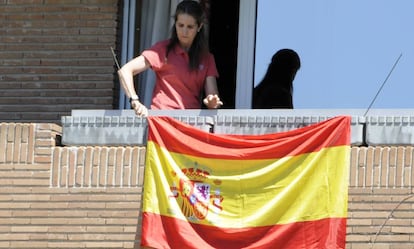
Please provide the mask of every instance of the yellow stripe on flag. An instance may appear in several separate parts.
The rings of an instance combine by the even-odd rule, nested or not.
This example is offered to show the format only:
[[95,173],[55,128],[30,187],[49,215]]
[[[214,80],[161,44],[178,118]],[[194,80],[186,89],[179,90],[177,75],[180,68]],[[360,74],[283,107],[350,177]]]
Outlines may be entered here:
[[[318,220],[326,218],[346,218],[347,214],[349,151],[349,146],[324,147],[320,151],[274,159],[236,160],[205,158],[170,152],[152,141],[148,141],[147,148],[148,153],[145,180],[144,212],[152,213],[200,224],[228,228],[239,228],[275,225]],[[203,195],[204,203],[193,199]],[[193,197],[187,193],[196,193]]]

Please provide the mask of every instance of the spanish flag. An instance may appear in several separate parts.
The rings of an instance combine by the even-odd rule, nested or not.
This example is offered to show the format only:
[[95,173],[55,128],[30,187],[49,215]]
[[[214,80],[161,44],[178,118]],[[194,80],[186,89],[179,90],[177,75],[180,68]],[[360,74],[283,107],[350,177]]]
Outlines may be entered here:
[[205,249],[212,248],[235,249],[245,248],[294,249],[326,248],[330,249],[345,248],[350,150],[350,116],[338,116],[319,123],[285,132],[260,135],[220,135],[206,132],[169,117],[147,117],[149,126],[144,184],[141,246],[156,248],[190,248]]

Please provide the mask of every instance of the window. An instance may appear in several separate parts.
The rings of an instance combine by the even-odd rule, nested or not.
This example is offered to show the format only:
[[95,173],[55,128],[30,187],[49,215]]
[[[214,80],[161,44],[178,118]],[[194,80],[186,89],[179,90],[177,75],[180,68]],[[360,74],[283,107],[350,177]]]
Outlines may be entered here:
[[298,52],[301,58],[302,66],[294,81],[294,108],[367,108],[394,65],[396,65],[384,87],[377,98],[373,108],[401,108],[414,107],[414,99],[411,95],[414,75],[411,71],[414,64],[414,36],[412,30],[414,2],[409,0],[399,0],[395,1],[383,0],[350,0],[346,1],[338,0],[296,0],[290,1],[258,0],[254,80],[256,85],[264,75],[273,53],[282,48],[291,48]]

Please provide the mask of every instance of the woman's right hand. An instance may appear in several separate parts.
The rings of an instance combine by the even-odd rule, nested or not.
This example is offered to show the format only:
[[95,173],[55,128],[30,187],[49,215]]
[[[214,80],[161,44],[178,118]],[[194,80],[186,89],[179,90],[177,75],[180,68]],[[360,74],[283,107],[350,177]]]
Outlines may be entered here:
[[144,105],[138,100],[132,100],[130,104],[131,104],[131,106],[134,110],[136,115],[142,117],[147,117],[148,115],[148,110],[145,105]]
[[223,103],[220,99],[217,94],[210,94],[205,98],[204,98],[203,102],[208,108],[209,109],[215,109],[220,108],[223,104]]

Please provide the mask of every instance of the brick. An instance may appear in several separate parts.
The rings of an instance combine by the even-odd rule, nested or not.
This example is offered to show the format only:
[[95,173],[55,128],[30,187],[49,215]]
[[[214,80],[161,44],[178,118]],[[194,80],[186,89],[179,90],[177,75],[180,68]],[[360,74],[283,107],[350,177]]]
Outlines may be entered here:
[[374,186],[373,170],[374,164],[374,154],[375,152],[373,148],[371,147],[369,147],[367,152],[367,156],[365,170],[366,168],[365,179],[365,186],[368,187]]
[[83,183],[84,174],[83,170],[84,172],[84,167],[82,166],[77,166],[76,168],[75,185],[79,187],[83,187],[84,186]]
[[28,158],[28,144],[26,143],[21,143],[20,146],[20,152],[18,157],[20,157],[17,160],[18,163],[29,163]]
[[118,218],[120,219],[109,218],[105,219],[106,224],[109,225],[119,225],[123,224],[128,225],[136,225],[138,221],[137,217],[133,217],[135,218]]
[[68,208],[72,208],[70,209],[76,208],[74,209],[78,208],[85,209],[85,208],[96,209],[104,209],[106,206],[106,204],[102,202],[83,202],[85,203],[79,202],[69,202],[68,204]]
[[75,180],[76,160],[77,150],[73,149],[67,152],[69,152],[68,170],[67,172],[68,186],[75,186]]
[[88,217],[103,217],[120,218],[124,217],[129,218],[134,218],[138,217],[139,213],[138,209],[140,208],[136,205],[133,205],[131,202],[127,208],[126,210],[122,210],[120,211],[119,209],[114,211],[102,211],[98,213],[96,212],[88,212]]
[[95,166],[92,169],[91,188],[92,187],[99,187],[99,168]]
[[141,227],[139,223],[138,226],[139,227],[133,226],[124,226],[124,228],[123,226],[124,232],[130,232],[128,233],[135,232],[139,232],[140,234]]
[[395,235],[387,234],[381,234],[377,237],[377,241],[380,242],[385,242],[383,241],[392,242],[409,242],[409,235],[401,234],[393,234]]
[[86,232],[91,233],[120,233],[124,232],[125,227],[121,225],[119,226],[87,226],[85,229]]
[[390,245],[388,244],[374,243],[376,244],[372,245],[374,247],[369,247],[368,245],[372,246],[371,245],[369,242],[364,242],[366,243],[354,243],[353,242],[352,247],[346,247],[349,249],[365,249],[369,248],[382,249],[391,249]]
[[60,168],[61,148],[59,147],[54,147],[52,153],[52,158],[51,177],[51,185],[52,187],[56,187],[60,185],[60,176],[59,172]]
[[5,225],[26,225],[30,224],[30,220],[27,218],[14,218],[10,219],[0,219],[0,226]]
[[51,200],[51,196],[47,194],[40,195],[34,194],[29,194],[31,195],[25,194],[23,195],[19,194],[18,194],[10,196],[12,197],[12,201],[19,202],[23,202],[21,201],[28,202],[37,202],[42,201],[47,202]]
[[403,147],[405,150],[404,158],[403,159],[405,168],[406,167],[411,167],[413,163],[413,148],[411,147]]
[[16,186],[49,186],[49,180],[47,179],[36,179],[30,178],[32,179],[14,179],[12,180],[12,184]]
[[137,148],[133,148],[132,150],[131,167],[131,186],[136,186],[138,185],[139,169],[139,149]]
[[133,194],[140,195],[142,192],[142,187],[137,187],[135,188],[109,188],[105,189],[105,192],[109,194],[130,194],[135,195]]
[[36,139],[35,144],[36,147],[41,147],[47,151],[48,153],[49,151],[48,155],[49,153],[50,155],[50,151],[46,149],[49,148],[50,148],[55,146],[56,144],[54,139],[51,138],[47,139]]
[[14,145],[13,152],[13,163],[19,163],[19,157],[20,151],[21,145],[20,147],[21,137],[21,124],[17,123],[19,124],[16,124],[15,129]]
[[68,234],[68,240],[77,241],[81,240],[92,241],[104,241],[105,239],[105,235],[103,234],[98,233],[94,234]]
[[43,249],[48,247],[48,242],[46,241],[12,241],[10,244],[10,248],[43,248]]
[[88,248],[122,248],[123,244],[122,242],[88,242],[85,247]]
[[414,234],[414,228],[411,226],[404,226],[402,227],[398,226],[395,226],[391,227],[391,232],[397,234]]
[[10,246],[10,242],[6,241],[0,241],[0,248],[12,248]]
[[[87,230],[87,226],[89,225],[61,225],[57,226],[53,226],[53,227],[48,226],[48,231],[46,232],[53,233],[75,233],[86,232]],[[99,225],[98,227],[100,227]]]
[[[39,233],[43,232],[47,232],[47,227],[41,226],[14,226],[11,228],[11,232],[16,233],[25,233],[35,232]],[[16,239],[12,237],[14,236],[12,235],[16,236],[16,234],[11,234],[11,239]],[[28,234],[25,236],[30,237],[30,235]]]
[[70,202],[74,202],[87,201],[91,198],[86,194],[61,194],[57,195],[51,195],[50,198],[53,201],[57,201],[62,202],[60,201]]
[[56,212],[50,212],[50,214],[46,217],[69,217],[70,219],[81,218],[87,217],[87,215],[88,211],[86,209],[80,210],[75,210],[71,209],[73,210],[56,210]]
[[82,242],[84,241],[76,242],[69,241],[65,240],[67,241],[58,241],[60,242],[50,241],[48,243],[48,248],[84,248],[90,243],[86,242]]
[[379,187],[381,182],[381,168],[379,166],[375,166],[373,169],[373,180],[372,187]]
[[105,186],[107,183],[107,172],[109,164],[108,161],[108,149],[107,147],[103,147],[100,154],[100,163],[101,167],[98,167],[99,177],[97,177],[98,183],[97,185],[100,186]]
[[104,240],[111,241],[133,241],[135,239],[136,235],[135,233],[124,233],[126,232],[119,234],[112,234],[110,235],[104,234]]
[[93,148],[89,147],[87,148],[86,148],[84,160],[84,174],[83,185],[86,186],[91,186],[92,165],[92,156]]
[[115,171],[114,166],[109,165],[108,168],[107,172],[107,176],[106,180],[107,178],[106,185],[109,186],[116,186],[115,179]]
[[[8,210],[0,210],[0,218],[7,218],[12,216],[12,211]],[[0,233],[2,231],[1,227],[0,229]],[[8,232],[10,229],[7,229]],[[1,197],[0,195],[0,199],[1,201]],[[6,232],[6,229],[5,230]]]
[[44,164],[48,164],[51,163],[51,156],[40,156],[36,155],[35,157],[34,155],[34,163]]
[[4,188],[6,187],[10,187],[8,186],[12,185],[13,181],[12,179],[2,179],[2,181],[0,181],[0,187]]
[[393,167],[397,166],[397,147],[390,147],[389,154],[389,164],[387,164],[391,167]]
[[388,171],[388,175],[386,179],[387,179],[387,186],[397,186],[396,175],[397,175],[396,172],[396,166],[394,166],[390,165]]
[[412,192],[410,188],[374,188],[373,190],[372,188],[372,193],[376,195],[376,196],[387,195],[391,195],[391,199],[394,195],[397,199],[401,199],[401,196],[405,197],[411,194],[412,194]]
[[372,210],[373,206],[373,203],[367,202],[361,202],[363,203],[357,202],[350,202],[348,205],[348,210]]
[[353,226],[352,229],[352,233],[355,234],[374,234],[378,231],[379,227],[365,226]]
[[[358,242],[362,242],[366,243],[370,241],[371,241],[371,240],[370,236],[365,235],[353,234],[347,234],[347,238],[346,236],[347,241]],[[367,245],[365,243],[365,249]]]
[[135,209],[135,207],[131,207],[131,204],[133,203],[127,202],[110,202],[106,204],[105,207],[110,209],[119,208],[122,210],[126,210],[131,208]]
[[13,159],[14,152],[14,148],[13,144],[14,145],[13,141],[6,143],[5,155],[6,154],[5,158],[5,162],[8,163],[12,163]]
[[138,181],[138,185],[136,186],[143,186],[144,184],[144,174],[145,168],[144,166],[140,166],[139,168]]
[[127,198],[130,196],[128,195],[123,195],[103,194],[93,194],[95,195],[87,196],[87,199],[90,201],[105,201],[107,200],[114,201],[131,200]]
[[114,182],[115,186],[122,186],[123,182],[122,183],[123,175],[123,160],[124,148],[121,147],[115,151],[115,155],[114,172]]
[[[33,104],[40,103],[35,107],[21,105],[20,101],[15,101],[20,96],[12,96],[16,98],[1,99],[1,101],[8,101],[8,106],[4,105],[6,112],[0,114],[1,119],[7,121],[35,121],[42,122],[49,120],[59,124],[60,117],[72,109],[78,108],[99,109],[112,109],[114,70],[107,48],[115,45],[118,22],[118,5],[116,0],[103,6],[100,1],[93,3],[68,1],[70,5],[65,4],[61,0],[52,5],[42,1],[25,1],[25,5],[15,0],[7,1],[1,0],[6,3],[1,14],[2,23],[7,30],[7,35],[0,35],[1,50],[0,54],[2,64],[10,67],[4,67],[2,80],[6,80],[5,84],[12,82],[7,89],[14,87],[21,89],[29,89],[40,83],[44,85],[34,94],[42,94],[46,97],[49,82],[56,85],[53,81],[66,79],[67,89],[82,88],[84,84],[79,84],[79,78],[87,77],[95,82],[106,81],[102,84],[94,84],[90,86],[91,93],[87,95],[82,92],[75,101],[80,102],[90,100],[90,96],[95,96],[94,100],[88,105],[78,105],[68,106],[68,110],[62,106],[49,104],[59,102],[65,92],[54,91],[58,94],[46,102],[40,98],[32,98],[29,102]],[[73,64],[59,64],[62,60],[70,63],[74,61],[79,65],[84,65],[84,67],[72,68]],[[55,63],[40,63],[50,58],[55,58]],[[32,91],[21,91],[21,98]],[[106,93],[100,94],[95,89],[105,89]],[[99,60],[106,61],[102,63],[94,63]],[[47,49],[42,45],[48,43]],[[89,35],[78,35],[85,32]],[[36,113],[35,109],[42,110]],[[91,60],[93,64],[86,62]],[[22,88],[22,82],[26,85]],[[69,74],[78,75],[73,77]]]
[[35,155],[40,156],[48,156],[52,154],[52,152],[51,148],[39,147],[35,147]]
[[73,217],[69,219],[65,218],[54,217],[48,218],[39,218],[33,217],[31,218],[30,219],[30,224],[35,225],[46,225],[44,226],[51,225],[62,225],[60,224],[67,225],[84,225],[89,224],[91,225],[96,224],[94,225],[101,224],[105,224],[103,219],[89,218],[82,217],[76,218]]
[[61,173],[59,177],[60,177],[60,184],[58,186],[64,187],[68,187],[68,168],[67,166],[63,166],[62,168],[61,166]]
[[121,175],[122,182],[121,186],[129,186],[127,187],[131,186],[131,172],[130,167],[126,166],[123,166],[123,175]]
[[388,185],[388,171],[389,167],[388,165],[389,161],[388,157],[389,153],[388,154],[389,148],[390,147],[384,147],[382,151],[381,158],[381,167],[380,165],[381,170],[380,175],[381,177],[380,182],[380,186],[383,187],[387,187]]
[[[377,219],[373,219],[372,221],[373,225],[378,226],[390,227],[395,226],[410,226],[411,221],[408,219],[395,219],[391,217],[389,218]],[[384,224],[385,222],[385,226]]]
[[121,248],[138,248],[145,249],[149,249],[151,248],[139,246],[140,242],[139,240],[136,242],[132,241],[126,242],[123,243],[123,247]]
[[19,234],[13,233],[8,233],[10,234],[6,234],[2,235],[2,239],[11,241],[16,240],[21,240],[26,241],[30,240],[30,234],[26,233],[17,233]]
[[[65,209],[69,207],[69,203],[65,202],[32,202],[30,206],[32,210],[37,209],[49,209],[49,211],[57,210],[61,209]],[[53,204],[53,205],[50,204],[54,203]]]
[[412,243],[408,243],[404,244],[400,243],[397,243],[389,245],[390,247],[388,248],[393,249],[411,249],[413,248]]

